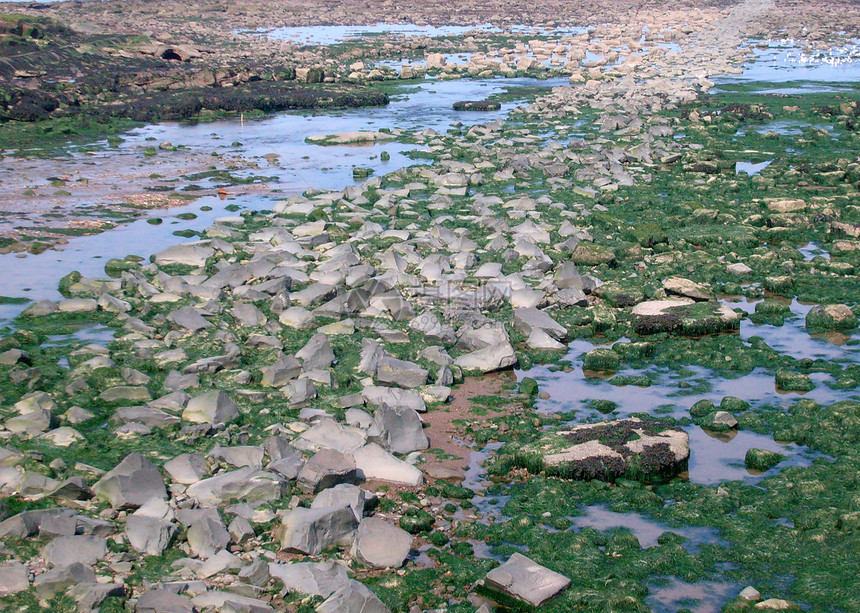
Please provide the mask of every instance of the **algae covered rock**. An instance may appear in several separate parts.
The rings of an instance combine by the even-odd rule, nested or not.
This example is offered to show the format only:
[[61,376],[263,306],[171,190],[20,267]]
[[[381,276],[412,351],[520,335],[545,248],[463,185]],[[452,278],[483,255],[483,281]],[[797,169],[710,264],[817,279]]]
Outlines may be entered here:
[[849,329],[857,327],[858,323],[858,319],[849,307],[843,304],[834,304],[832,305],[820,305],[815,307],[808,312],[805,320],[807,329],[818,330]]
[[738,330],[742,316],[726,305],[711,301],[698,303],[689,297],[669,300],[646,301],[638,304],[632,310],[634,330],[643,335],[665,332],[686,336],[700,336]]
[[745,464],[747,468],[764,472],[780,463],[785,457],[784,455],[764,449],[756,448],[750,448],[745,455]]
[[586,354],[583,361],[583,369],[590,371],[613,371],[619,368],[621,360],[620,356],[612,349],[606,348],[596,348]]
[[525,446],[518,453],[531,470],[543,468],[549,474],[571,479],[584,480],[594,479],[611,482],[623,478],[636,480],[648,483],[665,481],[686,470],[690,451],[688,434],[679,428],[656,421],[633,418],[577,426],[568,429],[547,433],[536,443]]

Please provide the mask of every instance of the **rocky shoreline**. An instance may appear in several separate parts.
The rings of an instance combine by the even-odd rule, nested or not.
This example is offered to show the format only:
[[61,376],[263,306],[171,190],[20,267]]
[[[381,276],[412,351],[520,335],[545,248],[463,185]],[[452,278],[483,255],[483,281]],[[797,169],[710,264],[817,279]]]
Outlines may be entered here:
[[[690,12],[649,6],[535,5],[535,24],[607,21],[586,34],[513,42],[471,33],[450,43],[474,49],[467,64],[455,65],[429,46],[425,67],[382,71],[352,52],[326,64],[330,49],[294,49],[232,32],[260,26],[268,7],[269,27],[305,22],[310,6],[246,5],[225,17],[216,5],[196,9],[203,20],[188,21],[188,6],[136,2],[66,3],[22,11],[104,29],[122,9],[132,13],[124,36],[152,27],[143,48],[167,62],[218,63],[220,41],[254,41],[261,66],[275,47],[295,64],[284,80],[245,80],[275,99],[283,83],[326,81],[333,89],[388,78],[564,74],[572,85],[543,92],[502,119],[435,129],[330,133],[308,141],[318,148],[392,141],[416,147],[427,161],[338,189],[273,198],[271,210],[231,210],[192,238],[147,256],[109,259],[99,279],[71,272],[58,285],[63,299],[31,302],[0,339],[0,555],[0,603],[20,610],[173,612],[368,611],[615,610],[648,611],[671,577],[689,588],[688,599],[727,611],[851,609],[856,602],[858,424],[860,375],[857,358],[860,163],[857,88],[797,94],[713,82],[714,76],[737,71],[750,36],[794,33],[801,15],[809,20],[810,42],[842,40],[825,27],[844,4],[784,5],[754,0]],[[495,3],[451,9],[385,3],[387,20],[518,24],[524,15]],[[662,526],[653,546],[645,546],[633,530],[577,529],[575,519],[594,503],[641,514]],[[729,445],[747,476],[703,481],[696,472],[703,463],[722,468],[694,438],[702,432]],[[551,396],[548,374],[577,374],[586,382]],[[684,528],[712,529],[721,538],[690,548]],[[844,352],[817,353],[822,333],[843,334]],[[313,5],[339,24],[354,5]],[[595,393],[601,383],[626,391],[622,406]],[[758,383],[723,392],[714,383],[756,376]],[[738,172],[738,161],[773,162],[755,173]],[[366,43],[387,55],[403,54],[383,39]],[[838,30],[851,34],[851,16],[839,12]],[[779,350],[779,334],[788,335],[795,351]],[[661,394],[656,409],[644,401],[648,393]],[[666,371],[673,383],[654,393]],[[711,581],[720,591],[697,591]]]

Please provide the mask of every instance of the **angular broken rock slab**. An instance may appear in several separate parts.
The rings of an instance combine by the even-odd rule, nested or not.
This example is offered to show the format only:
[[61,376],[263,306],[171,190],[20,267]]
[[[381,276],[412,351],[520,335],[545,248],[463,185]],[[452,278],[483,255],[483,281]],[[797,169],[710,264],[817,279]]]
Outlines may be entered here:
[[322,449],[309,459],[304,465],[299,472],[296,485],[300,491],[313,494],[342,483],[356,483],[358,479],[355,462],[352,456],[332,449]]
[[370,443],[353,453],[359,477],[368,480],[379,480],[410,485],[420,485],[425,482],[421,470],[411,464],[398,459],[375,443]]
[[135,608],[135,613],[194,613],[195,609],[192,601],[166,589],[154,589],[146,592],[141,595]]
[[339,507],[328,507],[316,509],[298,508],[284,516],[282,526],[281,549],[311,555],[318,555],[325,549],[334,545],[345,545],[352,541],[358,522],[352,509],[348,505]]
[[345,565],[332,560],[327,560],[319,563],[309,562],[301,562],[288,564],[274,563],[269,564],[269,575],[283,583],[284,589],[288,592],[297,592],[313,596],[328,597],[343,586],[349,579]]
[[485,373],[492,372],[514,366],[517,362],[516,354],[513,348],[509,342],[488,346],[473,352],[464,354],[454,360],[454,364],[467,371],[479,371]]
[[417,412],[407,407],[391,407],[383,403],[374,413],[374,422],[379,431],[379,439],[385,448],[396,453],[405,454],[415,451],[427,449],[429,445],[429,439],[423,431],[423,424]]
[[42,551],[42,556],[50,566],[61,567],[77,563],[87,566],[93,565],[107,555],[107,543],[104,538],[93,536],[62,536],[55,539],[44,547]]
[[408,555],[412,545],[413,537],[404,530],[379,518],[371,517],[364,519],[359,526],[352,546],[351,555],[362,564],[367,567],[375,569],[398,568],[402,565]]
[[214,390],[195,397],[189,401],[182,413],[182,419],[194,423],[215,425],[227,423],[239,416],[238,406],[229,397],[226,393],[220,390]]
[[135,509],[141,506],[152,498],[166,498],[167,494],[163,478],[156,466],[142,455],[135,453],[130,453],[115,467],[91,487],[98,497],[110,503],[113,508],[118,510]]
[[346,584],[336,591],[316,609],[317,613],[390,613],[389,609],[369,588],[359,581],[350,579]]
[[199,504],[206,506],[212,506],[221,504],[233,498],[239,499],[250,502],[256,501],[261,502],[280,498],[282,494],[282,480],[278,475],[251,467],[247,467],[217,475],[190,485],[186,491],[187,495],[197,500]]
[[503,564],[487,573],[483,581],[483,586],[487,589],[499,592],[534,607],[538,607],[568,587],[571,582],[568,578],[545,567],[538,564],[522,554],[515,553]]

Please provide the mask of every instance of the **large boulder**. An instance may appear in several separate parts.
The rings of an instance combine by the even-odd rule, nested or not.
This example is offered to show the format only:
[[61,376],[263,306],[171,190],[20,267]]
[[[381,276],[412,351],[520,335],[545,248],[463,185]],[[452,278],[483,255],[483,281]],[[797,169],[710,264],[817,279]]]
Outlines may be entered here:
[[414,388],[419,387],[427,382],[428,371],[414,363],[386,356],[379,359],[376,371],[376,378],[379,383],[390,384],[405,388]]
[[166,499],[167,494],[163,478],[157,467],[145,457],[136,453],[130,453],[115,467],[94,484],[92,488],[97,497],[107,501],[115,509],[121,510],[138,508],[153,498]]
[[549,314],[536,308],[518,308],[513,311],[513,327],[522,334],[527,337],[535,331],[540,330],[556,340],[560,340],[566,338],[568,334],[567,329],[553,319]]
[[197,267],[201,267],[205,265],[207,259],[215,254],[215,250],[206,244],[198,243],[189,243],[170,247],[154,255],[153,260],[157,265],[177,264]]
[[167,520],[155,517],[131,515],[126,521],[125,530],[129,542],[136,551],[150,555],[161,555],[168,546],[177,531],[177,527]]
[[8,564],[0,565],[0,597],[12,595],[29,589],[29,572],[26,566],[18,562],[13,562]]

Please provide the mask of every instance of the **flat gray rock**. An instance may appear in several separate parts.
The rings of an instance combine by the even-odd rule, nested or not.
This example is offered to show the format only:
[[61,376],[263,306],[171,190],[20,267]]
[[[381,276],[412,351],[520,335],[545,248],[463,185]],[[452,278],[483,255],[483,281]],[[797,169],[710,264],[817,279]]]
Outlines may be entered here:
[[36,593],[40,599],[49,599],[55,595],[65,591],[70,587],[79,583],[95,582],[96,578],[95,572],[90,567],[80,563],[74,563],[69,565],[58,567],[41,574],[36,577],[34,583]]
[[71,564],[79,563],[89,567],[107,555],[107,543],[104,538],[93,536],[61,536],[48,543],[42,550],[42,556],[50,566],[58,567],[67,566]]
[[504,564],[488,572],[483,582],[484,587],[504,594],[534,607],[538,607],[568,587],[571,582],[568,578],[536,563],[522,554],[515,553]]
[[166,589],[157,589],[148,591],[141,595],[135,608],[135,613],[193,613],[195,610],[194,606],[190,599],[185,598]]
[[29,588],[28,570],[26,566],[17,562],[13,562],[8,564],[0,565],[0,596],[6,596],[16,594]]

